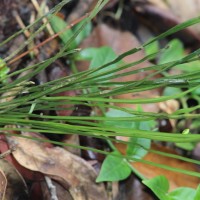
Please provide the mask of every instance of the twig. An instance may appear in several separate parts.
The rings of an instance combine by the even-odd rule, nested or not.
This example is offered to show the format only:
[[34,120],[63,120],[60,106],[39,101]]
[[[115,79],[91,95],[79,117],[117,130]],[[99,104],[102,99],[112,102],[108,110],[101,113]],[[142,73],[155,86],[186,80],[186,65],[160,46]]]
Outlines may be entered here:
[[[25,29],[26,28],[26,27],[23,22],[20,16],[17,11],[13,11],[15,17],[17,22],[21,28],[21,29]],[[24,33],[24,34],[28,39],[31,35],[31,34],[28,30],[25,30]],[[38,49],[35,49],[33,50],[34,55],[38,55],[39,52]],[[29,46],[29,48],[28,46],[29,50],[33,49],[34,45],[33,41]],[[34,17],[32,13],[31,17],[31,21],[33,17]],[[32,51],[28,52],[31,53]]]
[[16,146],[12,146],[10,149],[0,154],[0,159],[2,159],[6,157],[6,156],[10,154],[14,151],[16,150]]
[[[20,16],[17,11],[14,10],[13,13],[15,17],[17,22],[21,28],[21,29],[25,29],[26,27],[23,22]],[[28,38],[29,38],[31,34],[30,33],[28,30],[24,30],[24,35]]]
[[26,55],[30,52],[41,47],[52,40],[57,37],[65,31],[71,28],[78,23],[87,17],[88,17],[89,13],[86,14],[80,18],[76,20],[69,25],[64,28],[64,29],[50,37],[45,40],[39,44],[35,46],[27,51],[26,51],[13,59],[9,62],[8,61],[8,65],[9,65],[15,62]]
[[[42,9],[40,8],[44,7],[44,11],[48,13],[49,11],[48,7],[45,5],[40,7],[40,6],[37,0],[31,0],[33,5],[34,5],[35,8],[39,15],[40,16],[42,16],[43,12],[42,14]],[[52,29],[50,24],[46,22],[48,22],[49,21],[45,18],[42,19],[42,20],[45,25],[46,23],[46,27],[50,35],[54,35],[54,33],[53,29]]]
[[47,176],[44,177],[48,188],[51,196],[51,198],[50,196],[51,200],[58,200],[58,198],[56,192],[56,186],[54,186],[51,179]]

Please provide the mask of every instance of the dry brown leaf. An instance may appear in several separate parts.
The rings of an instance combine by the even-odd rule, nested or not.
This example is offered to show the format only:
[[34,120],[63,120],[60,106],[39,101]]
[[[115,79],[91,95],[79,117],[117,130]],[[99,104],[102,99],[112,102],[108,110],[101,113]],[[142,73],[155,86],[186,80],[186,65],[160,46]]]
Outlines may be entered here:
[[[177,110],[179,109],[179,102],[177,100],[171,99],[172,100],[168,100],[164,102],[160,102],[158,103],[160,110],[161,110],[169,114],[171,114]],[[171,123],[172,127],[175,127],[176,123],[176,120],[174,119],[169,119],[170,123]]]
[[[141,46],[140,45],[140,44],[136,37],[134,35],[127,31],[122,31],[113,29],[105,24],[99,24],[93,31],[91,35],[86,39],[83,42],[80,47],[82,48],[93,47],[110,46],[114,50],[117,55],[119,55],[133,48]],[[156,90],[149,91],[145,91],[140,93],[135,94],[129,93],[131,94],[125,94],[116,96],[115,98],[129,99],[140,98],[149,98],[157,96],[160,94],[160,90],[156,88]],[[119,81],[123,82],[143,79],[144,78],[149,74],[153,72],[149,70],[147,74],[147,72],[143,72],[115,79],[115,81]],[[124,61],[128,63],[133,62],[139,60],[145,56],[143,51],[141,51],[124,58]],[[120,73],[128,72],[133,70],[135,69],[139,69],[150,66],[150,62],[146,61],[142,63],[132,67],[120,71]],[[147,104],[142,106],[144,111],[155,112],[159,110],[157,104]],[[88,62],[79,62],[78,65],[78,69],[81,71],[86,70],[88,66]],[[124,107],[135,108],[135,105],[125,104],[119,104],[119,106]]]
[[[178,187],[190,187],[195,188],[199,185],[200,179],[197,177],[191,176],[167,170],[157,167],[137,162],[132,163],[132,165],[142,174],[147,178],[152,178],[159,175],[165,175],[168,179],[170,183],[170,190],[172,190]],[[157,163],[176,168],[178,168],[190,171],[196,171],[197,173],[198,169],[197,166],[194,164],[168,157],[167,157],[150,152],[142,159],[149,161]],[[151,148],[151,149],[167,153],[176,154],[178,153],[173,150],[159,145],[153,144]],[[126,146],[122,144],[117,143],[116,145],[119,151],[123,153],[125,153],[126,149]]]
[[[133,4],[133,11],[136,15],[138,19],[141,23],[146,25],[149,29],[157,34],[158,34],[162,33],[179,24],[182,22],[180,18],[168,8],[161,8],[160,3],[161,0],[153,0],[154,4],[148,3],[148,1],[138,1],[134,3]],[[200,39],[199,34],[192,29],[192,27],[189,27],[173,34],[169,37],[181,39],[180,40],[187,46],[193,47],[191,48],[193,49],[198,49],[199,47],[199,43]],[[175,2],[177,1],[172,1]]]
[[171,99],[172,100],[168,100],[164,102],[159,102],[159,106],[161,110],[169,114],[171,114],[176,111],[178,110],[179,106],[179,102],[177,100]]
[[[74,134],[70,135],[65,135],[63,139],[62,138],[62,142],[70,145],[80,145],[79,138],[79,136]],[[64,146],[63,148],[72,153],[76,155],[80,156],[80,149],[69,146]]]
[[[95,183],[96,176],[97,176],[95,171],[90,164],[81,158],[59,147],[50,148],[46,147],[40,142],[17,137],[9,137],[9,145],[17,144],[18,146],[17,150],[13,154],[14,158],[18,161],[19,164],[31,170],[40,172],[56,180],[66,188],[70,190],[70,192],[74,199],[78,199],[79,195],[84,200],[86,195],[88,200],[99,199],[106,199],[106,194],[104,189],[103,184],[99,184]],[[31,136],[31,133],[23,133],[27,136]]]
[[[17,170],[16,171],[15,167],[5,160],[1,159],[0,160],[0,167],[1,169],[5,175],[7,179],[7,183],[5,195],[5,200],[22,199],[28,199],[28,189],[24,180]],[[1,183],[3,184],[3,181],[1,180],[0,179]],[[1,186],[0,188],[3,189],[2,184]]]
[[[85,0],[83,1],[78,1],[77,5],[76,6],[73,10],[73,12],[71,12],[67,19],[68,22],[70,23],[84,15],[84,14],[89,12],[94,9],[95,6],[97,2],[96,0]],[[114,6],[116,4],[118,0],[109,0],[109,2],[107,3],[103,9],[110,8]]]
[[[175,15],[179,18],[181,22],[183,22],[192,18],[199,16],[200,6],[200,0],[195,0],[191,1],[185,0],[167,0],[166,2],[169,8],[173,13]],[[189,27],[196,32],[198,35],[200,32],[200,25],[199,24]]]
[[149,0],[147,1],[153,4],[162,9],[167,10],[168,8],[168,7],[165,1],[159,0]]
[[[200,6],[200,0],[195,0],[191,1],[187,0],[149,0],[149,1],[158,7],[166,11],[168,10],[169,11],[174,14],[180,22],[183,22],[192,18],[199,16]],[[191,27],[189,28],[191,29],[198,34],[200,33],[200,25],[198,24]]]

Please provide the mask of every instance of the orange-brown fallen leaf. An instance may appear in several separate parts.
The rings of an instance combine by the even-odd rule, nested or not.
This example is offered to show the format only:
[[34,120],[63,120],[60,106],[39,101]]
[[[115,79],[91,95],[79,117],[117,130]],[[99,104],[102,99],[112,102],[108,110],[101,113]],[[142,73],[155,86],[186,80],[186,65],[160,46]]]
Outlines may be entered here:
[[[191,176],[167,170],[157,167],[137,162],[132,163],[132,165],[141,173],[147,178],[152,178],[159,175],[164,175],[169,179],[170,185],[170,190],[172,190],[178,187],[190,187],[195,188],[199,185],[200,179],[197,177]],[[142,159],[149,161],[165,165],[176,168],[178,168],[191,171],[198,171],[197,166],[194,164],[172,158],[166,157],[150,152]],[[173,150],[159,145],[153,144],[151,148],[151,149],[167,153],[176,154],[178,153]],[[122,144],[117,143],[116,146],[120,152],[125,153],[126,149],[126,146]]]

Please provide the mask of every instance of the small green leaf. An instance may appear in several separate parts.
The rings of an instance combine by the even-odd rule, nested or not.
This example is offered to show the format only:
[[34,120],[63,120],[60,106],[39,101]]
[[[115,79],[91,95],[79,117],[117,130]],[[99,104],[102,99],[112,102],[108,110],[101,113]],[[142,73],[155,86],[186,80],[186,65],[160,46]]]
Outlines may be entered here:
[[[113,121],[109,120],[104,122],[106,123],[104,124],[111,126],[125,128],[135,128],[135,124],[134,121],[121,121],[120,123],[117,121]],[[107,111],[106,113],[106,117],[109,117],[107,118],[112,117],[132,117],[134,116],[126,112],[120,110],[114,109],[109,109],[108,113]]]
[[0,82],[2,77],[2,80],[3,78],[2,82],[6,82],[7,80],[5,78],[7,74],[8,74],[10,70],[7,66],[4,60],[0,58]]
[[[157,41],[154,42],[149,44],[150,45],[145,46],[144,50],[146,55],[150,55],[155,53],[159,51],[159,42]],[[155,56],[156,58],[156,55]]]
[[[195,89],[197,90],[192,91],[192,94],[195,95],[196,95],[200,96],[200,88]],[[200,66],[200,65],[199,64],[199,66]]]
[[[89,67],[90,69],[97,68],[115,59],[117,56],[111,47],[103,46],[105,47],[95,48],[88,48],[81,51],[79,56],[78,59],[87,60],[91,60],[90,66]],[[118,65],[117,63],[114,64],[109,66],[109,68],[105,68],[98,71],[97,73],[100,73],[105,72],[111,69],[116,69]],[[106,77],[105,75],[104,77]]]
[[76,56],[76,60],[92,60],[92,59],[95,55],[96,53],[95,52],[97,48],[87,48],[83,49],[79,54],[76,54],[79,56]]
[[166,87],[163,92],[163,95],[166,96],[172,96],[182,92],[183,91],[179,88],[171,87]]
[[151,120],[149,121],[143,121],[139,122],[139,129],[142,130],[150,130],[156,126],[156,121],[155,120]]
[[178,65],[175,67],[185,72],[193,72],[198,70],[199,72],[200,68],[200,61],[192,61],[194,62],[190,62],[183,64]]
[[126,161],[123,157],[113,156],[112,154],[113,154],[121,156],[122,155],[118,152],[113,152],[113,153],[109,155],[108,155],[104,161],[100,171],[99,175],[96,180],[96,182],[109,181],[117,181],[126,179],[131,173],[131,169],[128,165]]
[[[129,145],[128,143],[126,154],[133,157],[134,158],[140,159],[144,157],[148,152],[148,149],[149,151],[151,145],[151,141],[150,139],[142,138],[137,138],[131,137],[129,140]],[[134,127],[135,129],[144,130],[151,130],[152,127],[155,126],[155,122],[153,121],[145,121],[141,122],[134,122]]]
[[[96,48],[96,51],[94,51],[93,57],[89,68],[96,68],[101,66],[113,60],[117,57],[116,54],[111,47],[105,46],[104,47],[98,48]],[[109,69],[115,68],[118,66],[115,64],[109,66]]]
[[130,138],[129,142],[130,142],[127,147],[127,155],[132,156],[134,158],[140,159],[144,157],[148,152],[148,148],[149,150],[151,145],[151,140],[143,138]]
[[[140,138],[132,138],[134,137],[130,138],[129,143],[127,147],[127,155],[131,156],[134,158],[140,159],[141,158],[145,156],[149,149],[151,144],[151,140],[150,139]],[[151,130],[152,127],[156,124],[152,121],[145,122],[147,121],[142,122],[126,121],[121,121],[120,123],[117,121],[111,121],[109,120],[104,123],[107,125],[117,127],[134,129],[147,130]],[[107,117],[134,117],[134,115],[128,113],[123,111],[114,109],[110,109],[106,114]]]
[[161,200],[171,200],[173,199],[169,197],[167,193],[169,189],[169,183],[166,177],[164,176],[157,176],[157,177],[147,180],[143,180],[142,182],[153,191],[156,196]]
[[193,143],[192,142],[188,143],[176,143],[177,148],[178,147],[186,150],[191,151],[195,148],[196,144],[197,143]]
[[[51,15],[49,18],[50,23],[53,29],[56,33],[58,33],[67,27],[67,23],[62,19],[59,17],[55,15]],[[59,36],[63,43],[66,44],[68,41],[73,35],[73,31],[70,29],[68,29],[61,34],[59,34]],[[74,49],[78,46],[77,45],[75,41],[72,41],[69,49]]]
[[183,130],[182,134],[186,135],[190,133],[190,129],[187,129]]
[[[170,46],[160,54],[159,62],[157,63],[161,64],[177,60],[182,58],[185,56],[184,52],[184,48],[183,44],[180,40],[176,39],[174,39],[169,42],[167,46]],[[190,62],[183,64],[178,65],[174,67],[185,72],[193,72],[195,71],[200,70],[200,61],[198,60],[196,61]]]
[[195,195],[194,200],[199,200],[200,198],[200,185],[199,185],[196,190],[196,194]]
[[169,193],[169,196],[174,200],[194,200],[196,191],[194,191],[196,190],[191,188],[185,187],[181,187],[179,188],[178,188]]
[[[84,39],[90,35],[92,28],[92,24],[90,21],[89,24],[88,22],[82,31],[81,31],[75,39],[77,45],[79,45]],[[74,32],[81,27],[85,20],[82,21],[78,24],[74,26],[73,30],[72,28],[73,32]]]
[[183,57],[184,57],[184,50],[183,45],[181,41],[177,39],[173,39],[175,40],[170,41],[167,46],[169,47],[167,48],[162,52],[164,53],[161,53],[159,60],[159,64],[161,64],[174,61],[179,59]]
[[[155,127],[155,121],[152,120],[150,121],[135,122],[134,119],[131,121],[121,121],[120,123],[117,121],[109,121],[111,120],[105,121],[106,126],[107,125],[109,125],[117,127],[126,128],[130,128],[144,130],[151,130],[151,128]],[[119,117],[123,118],[124,117],[134,117],[134,115],[127,112],[115,109],[109,109],[108,113],[107,111],[106,113],[106,117]]]

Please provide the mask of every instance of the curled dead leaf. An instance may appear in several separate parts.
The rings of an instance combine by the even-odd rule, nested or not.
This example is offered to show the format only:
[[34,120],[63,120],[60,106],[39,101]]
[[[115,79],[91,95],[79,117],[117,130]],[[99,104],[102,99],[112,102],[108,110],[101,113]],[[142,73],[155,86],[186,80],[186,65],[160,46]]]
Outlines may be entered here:
[[[9,145],[16,143],[18,144],[18,148],[13,154],[14,157],[20,165],[30,170],[39,172],[44,174],[59,182],[63,186],[70,191],[70,192],[74,199],[81,195],[83,200],[86,199],[85,196],[90,200],[97,199],[106,199],[106,195],[105,190],[103,185],[95,183],[96,176],[97,176],[95,171],[90,164],[78,156],[74,155],[67,151],[62,148],[58,147],[49,148],[44,146],[42,142],[27,139],[18,137],[9,137]],[[25,136],[31,136],[31,133],[24,133]],[[37,137],[40,138],[39,134]],[[71,191],[76,191],[72,193]],[[33,136],[36,137],[36,135]]]

